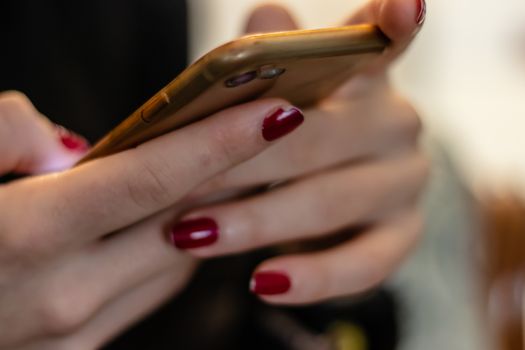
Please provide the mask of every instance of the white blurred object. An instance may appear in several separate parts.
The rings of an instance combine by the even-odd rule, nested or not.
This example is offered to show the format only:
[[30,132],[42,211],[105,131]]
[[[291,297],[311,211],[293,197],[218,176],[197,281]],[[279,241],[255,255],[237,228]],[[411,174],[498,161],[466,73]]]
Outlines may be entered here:
[[[519,43],[520,38],[525,40],[525,0],[492,1],[486,0],[429,0],[426,24],[410,51],[398,62],[394,74],[394,82],[417,106],[430,129],[449,142],[458,157],[460,167],[473,188],[505,187],[509,184],[521,188],[525,196],[525,55],[522,50],[525,43]],[[192,42],[191,53],[193,60],[213,47],[239,35],[247,15],[256,5],[265,2],[258,0],[191,0],[192,26]],[[346,17],[367,0],[275,0],[271,2],[286,5],[291,9],[302,26],[309,28],[337,25],[343,23]]]
[[192,21],[191,26],[191,55],[194,59],[221,43],[232,39],[240,35],[247,17],[252,9],[258,5],[268,3],[285,5],[291,10],[301,26],[310,28],[341,25],[347,16],[367,0],[354,0],[350,1],[332,0],[315,1],[311,0],[275,0],[271,1],[251,0],[189,0]]
[[525,57],[520,54],[525,42],[525,0],[496,1],[462,0],[441,0],[429,2],[427,22],[423,31],[410,52],[399,64],[395,73],[397,85],[416,103],[429,126],[443,138],[448,140],[457,156],[458,162],[472,189],[489,188],[499,189],[513,186],[525,193]]

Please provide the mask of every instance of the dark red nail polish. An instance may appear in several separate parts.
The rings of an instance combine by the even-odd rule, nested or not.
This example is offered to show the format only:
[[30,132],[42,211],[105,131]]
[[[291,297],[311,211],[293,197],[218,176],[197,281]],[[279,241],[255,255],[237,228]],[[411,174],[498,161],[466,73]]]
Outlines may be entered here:
[[268,141],[272,141],[277,139],[289,133],[303,123],[304,119],[303,113],[297,108],[293,107],[287,110],[280,108],[266,118],[263,123],[263,128],[262,132],[264,139]]
[[218,238],[218,225],[213,219],[207,218],[200,218],[181,222],[172,228],[171,237],[172,242],[177,248],[184,249],[189,249],[202,247],[210,245],[216,242]]
[[291,282],[288,276],[282,272],[269,271],[265,272],[259,272],[254,275],[251,281],[250,286],[250,290],[254,293],[260,295],[273,295],[286,293],[291,287]]
[[426,1],[424,0],[416,0],[417,2],[417,13],[416,22],[419,26],[420,25],[425,21],[426,13]]

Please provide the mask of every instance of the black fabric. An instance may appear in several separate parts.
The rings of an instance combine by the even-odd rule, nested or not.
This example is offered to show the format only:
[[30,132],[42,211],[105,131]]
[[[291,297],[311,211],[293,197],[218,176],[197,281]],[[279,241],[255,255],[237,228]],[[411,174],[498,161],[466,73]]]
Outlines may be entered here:
[[44,1],[17,0],[0,2],[0,29],[3,50],[0,55],[0,90],[16,89],[26,93],[42,113],[93,141],[103,135],[181,71],[186,66],[187,46],[185,2],[176,0],[100,0],[82,1],[52,0]]
[[[0,59],[0,91],[14,89],[26,93],[40,111],[56,122],[79,133],[94,142],[180,72],[186,66],[187,46],[187,26],[186,3],[176,0],[94,0],[82,2],[67,0],[18,0],[0,2],[0,29],[2,44]],[[186,290],[176,298],[106,346],[105,350],[180,349],[200,350],[209,349],[290,349],[289,338],[276,335],[271,324],[282,317],[291,319],[312,334],[325,333],[333,322],[343,320],[360,325],[368,337],[370,350],[383,350],[394,349],[398,332],[395,322],[395,301],[392,295],[383,291],[374,293],[357,304],[353,299],[302,308],[273,308],[262,303],[248,292],[248,282],[255,265],[273,253],[267,251],[215,260],[203,264]]]

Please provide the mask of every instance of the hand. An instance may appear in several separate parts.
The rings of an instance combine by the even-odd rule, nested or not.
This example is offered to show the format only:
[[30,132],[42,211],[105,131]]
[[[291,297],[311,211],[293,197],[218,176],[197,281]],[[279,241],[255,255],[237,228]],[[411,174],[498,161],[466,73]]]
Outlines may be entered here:
[[[252,290],[268,302],[283,304],[301,304],[362,292],[380,283],[394,271],[418,240],[423,226],[417,202],[427,176],[427,161],[418,146],[421,125],[417,114],[408,102],[398,95],[388,80],[388,68],[395,58],[405,50],[420,27],[424,14],[424,4],[413,0],[373,0],[350,19],[349,23],[376,23],[393,42],[387,52],[365,72],[353,78],[338,91],[314,108],[305,111],[306,117],[303,127],[291,136],[252,159],[214,178],[199,189],[199,194],[230,188],[246,188],[280,182],[274,189],[264,194],[190,211],[173,230],[174,244],[198,257],[211,257],[300,240],[326,237],[347,228],[361,228],[358,236],[334,247],[312,253],[287,254],[265,261],[256,269],[251,284]],[[272,6],[259,9],[248,23],[250,31],[294,29],[295,25],[287,12],[280,8]],[[219,238],[215,241],[201,240],[195,231],[209,233]]]
[[[169,242],[165,231],[184,207],[184,197],[199,185],[216,175],[258,154],[271,144],[266,130],[273,129],[278,137],[302,123],[302,115],[280,99],[267,99],[230,108],[193,125],[146,143],[135,149],[84,164],[76,168],[46,175],[32,176],[0,186],[0,290],[0,349],[94,349],[172,296],[185,285],[195,266],[196,259],[174,250]],[[0,173],[19,172],[34,174],[65,168],[71,165],[85,153],[87,145],[83,139],[51,124],[36,111],[26,97],[18,93],[5,93],[0,96]],[[280,124],[275,122],[278,112],[280,117]]]

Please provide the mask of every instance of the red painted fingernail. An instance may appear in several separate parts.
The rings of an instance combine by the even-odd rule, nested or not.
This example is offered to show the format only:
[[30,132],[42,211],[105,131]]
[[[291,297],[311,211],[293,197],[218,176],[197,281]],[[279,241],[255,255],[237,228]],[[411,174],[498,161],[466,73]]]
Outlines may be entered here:
[[419,26],[420,25],[425,21],[426,13],[426,1],[424,0],[417,0],[417,13],[416,22]]
[[61,135],[60,139],[63,145],[70,150],[82,152],[86,151],[89,147],[87,142],[81,138],[74,135]]
[[68,149],[72,151],[84,152],[89,149],[89,143],[83,138],[73,133],[61,126],[57,125],[56,128],[60,140],[63,145]]
[[189,249],[202,247],[210,245],[216,242],[218,238],[218,225],[213,219],[207,218],[200,218],[198,219],[190,220],[181,222],[174,226],[171,231],[171,241],[178,249]]
[[303,113],[297,108],[293,107],[287,110],[280,108],[265,119],[263,123],[263,128],[262,132],[264,139],[268,141],[272,141],[277,139],[289,133],[295,129],[304,122],[304,118]]
[[250,283],[250,290],[254,293],[260,295],[273,295],[286,293],[291,287],[291,282],[288,276],[282,272],[268,271],[266,272],[259,272],[254,275]]

